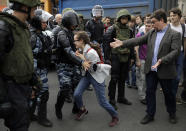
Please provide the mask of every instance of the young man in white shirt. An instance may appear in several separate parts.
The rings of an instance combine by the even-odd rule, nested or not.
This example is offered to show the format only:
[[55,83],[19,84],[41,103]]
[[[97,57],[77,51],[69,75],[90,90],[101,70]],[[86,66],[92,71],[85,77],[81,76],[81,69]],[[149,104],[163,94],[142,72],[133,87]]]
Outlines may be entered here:
[[185,28],[186,30],[185,24],[181,24],[180,22],[181,16],[182,18],[182,13],[180,9],[178,8],[172,8],[169,12],[171,22],[170,25],[171,29],[176,30],[174,31],[180,32],[180,33],[182,37],[182,43],[180,55],[178,56],[176,66],[177,73],[177,77],[175,78],[173,91],[175,95],[176,95],[178,88],[181,76],[183,69],[184,52],[184,46],[186,43],[186,35]]

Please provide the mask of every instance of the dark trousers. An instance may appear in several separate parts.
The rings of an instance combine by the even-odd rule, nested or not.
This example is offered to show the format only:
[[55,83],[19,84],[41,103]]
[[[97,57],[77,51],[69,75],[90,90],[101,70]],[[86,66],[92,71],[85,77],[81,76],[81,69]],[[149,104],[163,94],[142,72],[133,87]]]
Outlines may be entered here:
[[183,66],[183,85],[185,91],[186,89],[186,57],[184,57]]
[[125,62],[120,62],[118,56],[116,55],[112,55],[112,63],[111,67],[112,65],[111,72],[111,78],[108,89],[109,89],[109,99],[111,100],[115,100],[116,88],[117,84],[118,86],[118,98],[121,99],[125,97],[125,81],[128,75],[129,65],[128,67],[128,62],[124,63]]
[[153,117],[154,117],[156,110],[156,91],[158,82],[160,82],[161,88],[162,88],[165,99],[165,103],[167,110],[168,113],[171,114],[175,114],[176,112],[176,99],[172,89],[173,89],[173,79],[159,79],[156,72],[154,71],[152,71],[147,74],[146,75],[146,80],[147,88],[146,93],[147,107],[147,111],[146,109],[147,114]]
[[28,131],[29,123],[29,111],[28,100],[31,94],[31,89],[28,85],[24,85],[16,84],[12,82],[7,84],[8,92],[8,98],[9,100],[12,104],[13,108],[13,113],[9,116],[10,117],[5,119],[5,124],[10,130],[11,131]]

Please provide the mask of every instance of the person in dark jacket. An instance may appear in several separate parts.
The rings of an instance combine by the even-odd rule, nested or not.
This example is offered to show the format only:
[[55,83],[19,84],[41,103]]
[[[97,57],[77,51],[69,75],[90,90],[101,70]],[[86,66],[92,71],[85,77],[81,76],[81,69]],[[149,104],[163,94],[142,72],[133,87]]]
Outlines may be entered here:
[[65,98],[68,97],[69,93],[72,89],[76,87],[81,77],[80,66],[81,65],[83,66],[86,71],[90,66],[90,65],[88,61],[84,61],[82,60],[78,57],[75,54],[76,49],[74,43],[74,36],[73,31],[75,30],[79,23],[78,15],[74,12],[70,11],[66,11],[68,12],[64,13],[62,20],[63,29],[58,33],[57,42],[57,71],[60,87],[57,98],[57,103],[56,101],[55,107],[56,115],[58,119],[62,119],[62,112],[61,110],[64,104]]
[[169,121],[172,125],[173,124],[177,123],[176,110],[176,98],[173,91],[172,91],[174,84],[173,86],[174,78],[175,80],[177,74],[176,69],[176,59],[177,59],[180,52],[181,46],[181,34],[178,32],[171,29],[170,25],[167,25],[167,18],[166,13],[163,9],[159,9],[154,12],[151,18],[153,18],[151,20],[154,25],[152,30],[148,33],[141,37],[123,41],[117,40],[117,38],[115,42],[110,43],[110,46],[116,49],[116,47],[128,48],[133,47],[138,45],[147,44],[147,52],[145,64],[144,71],[146,75],[146,80],[147,88],[146,92],[147,108],[145,117],[141,120],[141,124],[148,124],[148,123],[153,121],[156,111],[156,89],[159,82],[161,86],[165,97],[165,103],[167,111],[169,114]]
[[132,53],[133,55],[134,49],[130,49],[126,48],[126,49],[121,48],[116,50],[115,49],[111,49],[109,43],[115,40],[113,39],[116,38],[121,40],[125,40],[133,37],[132,32],[128,26],[127,24],[131,17],[129,12],[125,9],[121,9],[117,14],[117,21],[113,26],[109,27],[107,31],[104,36],[105,54],[105,61],[106,63],[110,63],[112,67],[111,70],[111,79],[109,85],[109,96],[110,102],[117,110],[116,101],[115,103],[116,86],[118,82],[118,93],[117,102],[122,103],[127,105],[131,105],[132,103],[126,99],[125,94],[125,81],[127,77],[128,73],[131,56]]
[[[1,118],[3,117],[5,124],[9,129],[11,131],[28,131],[29,125],[29,112],[28,99],[30,98],[31,92],[32,80],[35,78],[33,77],[34,71],[33,57],[32,50],[30,44],[30,34],[27,26],[26,21],[30,21],[34,15],[34,11],[39,3],[39,0],[25,0],[27,1],[19,0],[9,0],[12,4],[11,10],[13,10],[13,14],[11,15],[7,13],[0,13],[0,64],[1,62],[0,71],[0,114]],[[6,112],[8,116],[1,116],[6,114],[2,110],[2,105],[7,101],[9,102],[12,108]],[[6,111],[7,104],[3,106]],[[5,89],[4,93],[1,94],[3,89]],[[1,82],[5,83],[3,86]]]
[[[47,19],[45,19],[43,13],[45,12],[41,12],[41,14],[34,17],[31,23],[31,30],[30,28],[31,36],[31,40],[32,50],[34,57],[34,69],[37,75],[42,81],[42,86],[37,98],[37,102],[36,103],[32,105],[31,109],[33,114],[31,114],[31,118],[34,114],[34,113],[36,105],[38,106],[38,123],[42,125],[47,127],[51,127],[52,125],[52,124],[47,118],[47,102],[49,98],[48,80],[47,76],[48,72],[48,68],[50,64],[50,57],[52,52],[51,45],[52,47],[52,43],[49,36],[44,32],[47,27]],[[36,13],[41,10],[36,10],[35,13]]]
[[89,36],[90,34],[90,39],[94,44],[94,42],[97,43],[102,44],[103,40],[104,29],[104,25],[102,21],[101,20],[104,14],[104,11],[101,5],[95,5],[92,10],[92,14],[93,18],[88,21],[87,22],[85,26],[85,31],[88,32]]

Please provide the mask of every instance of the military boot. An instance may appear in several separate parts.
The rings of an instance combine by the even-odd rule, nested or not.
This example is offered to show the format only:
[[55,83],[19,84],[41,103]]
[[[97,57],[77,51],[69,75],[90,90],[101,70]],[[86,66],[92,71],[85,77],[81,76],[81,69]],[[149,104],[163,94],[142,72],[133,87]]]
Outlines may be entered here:
[[52,127],[52,125],[53,125],[51,121],[47,119],[47,103],[41,103],[38,107],[38,123],[43,126],[48,127]]
[[61,91],[58,93],[57,100],[57,101],[55,105],[55,113],[57,118],[62,120],[63,115],[62,114],[62,108],[64,104],[65,100],[66,96],[65,98],[65,93]]
[[132,105],[132,103],[128,100],[125,98],[125,83],[123,81],[119,81],[118,84],[118,97],[117,102],[120,103],[127,105]]

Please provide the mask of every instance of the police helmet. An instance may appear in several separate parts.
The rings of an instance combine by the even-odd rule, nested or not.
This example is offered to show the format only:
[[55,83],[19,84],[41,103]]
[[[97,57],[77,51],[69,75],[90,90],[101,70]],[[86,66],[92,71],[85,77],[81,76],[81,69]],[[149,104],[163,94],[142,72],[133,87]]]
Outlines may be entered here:
[[67,28],[70,29],[71,26],[73,26],[77,27],[79,24],[79,20],[78,15],[74,12],[70,11],[66,11],[68,12],[64,13],[62,20],[62,25]]
[[101,5],[95,5],[92,10],[92,13],[93,17],[103,17],[104,15],[104,11]]

